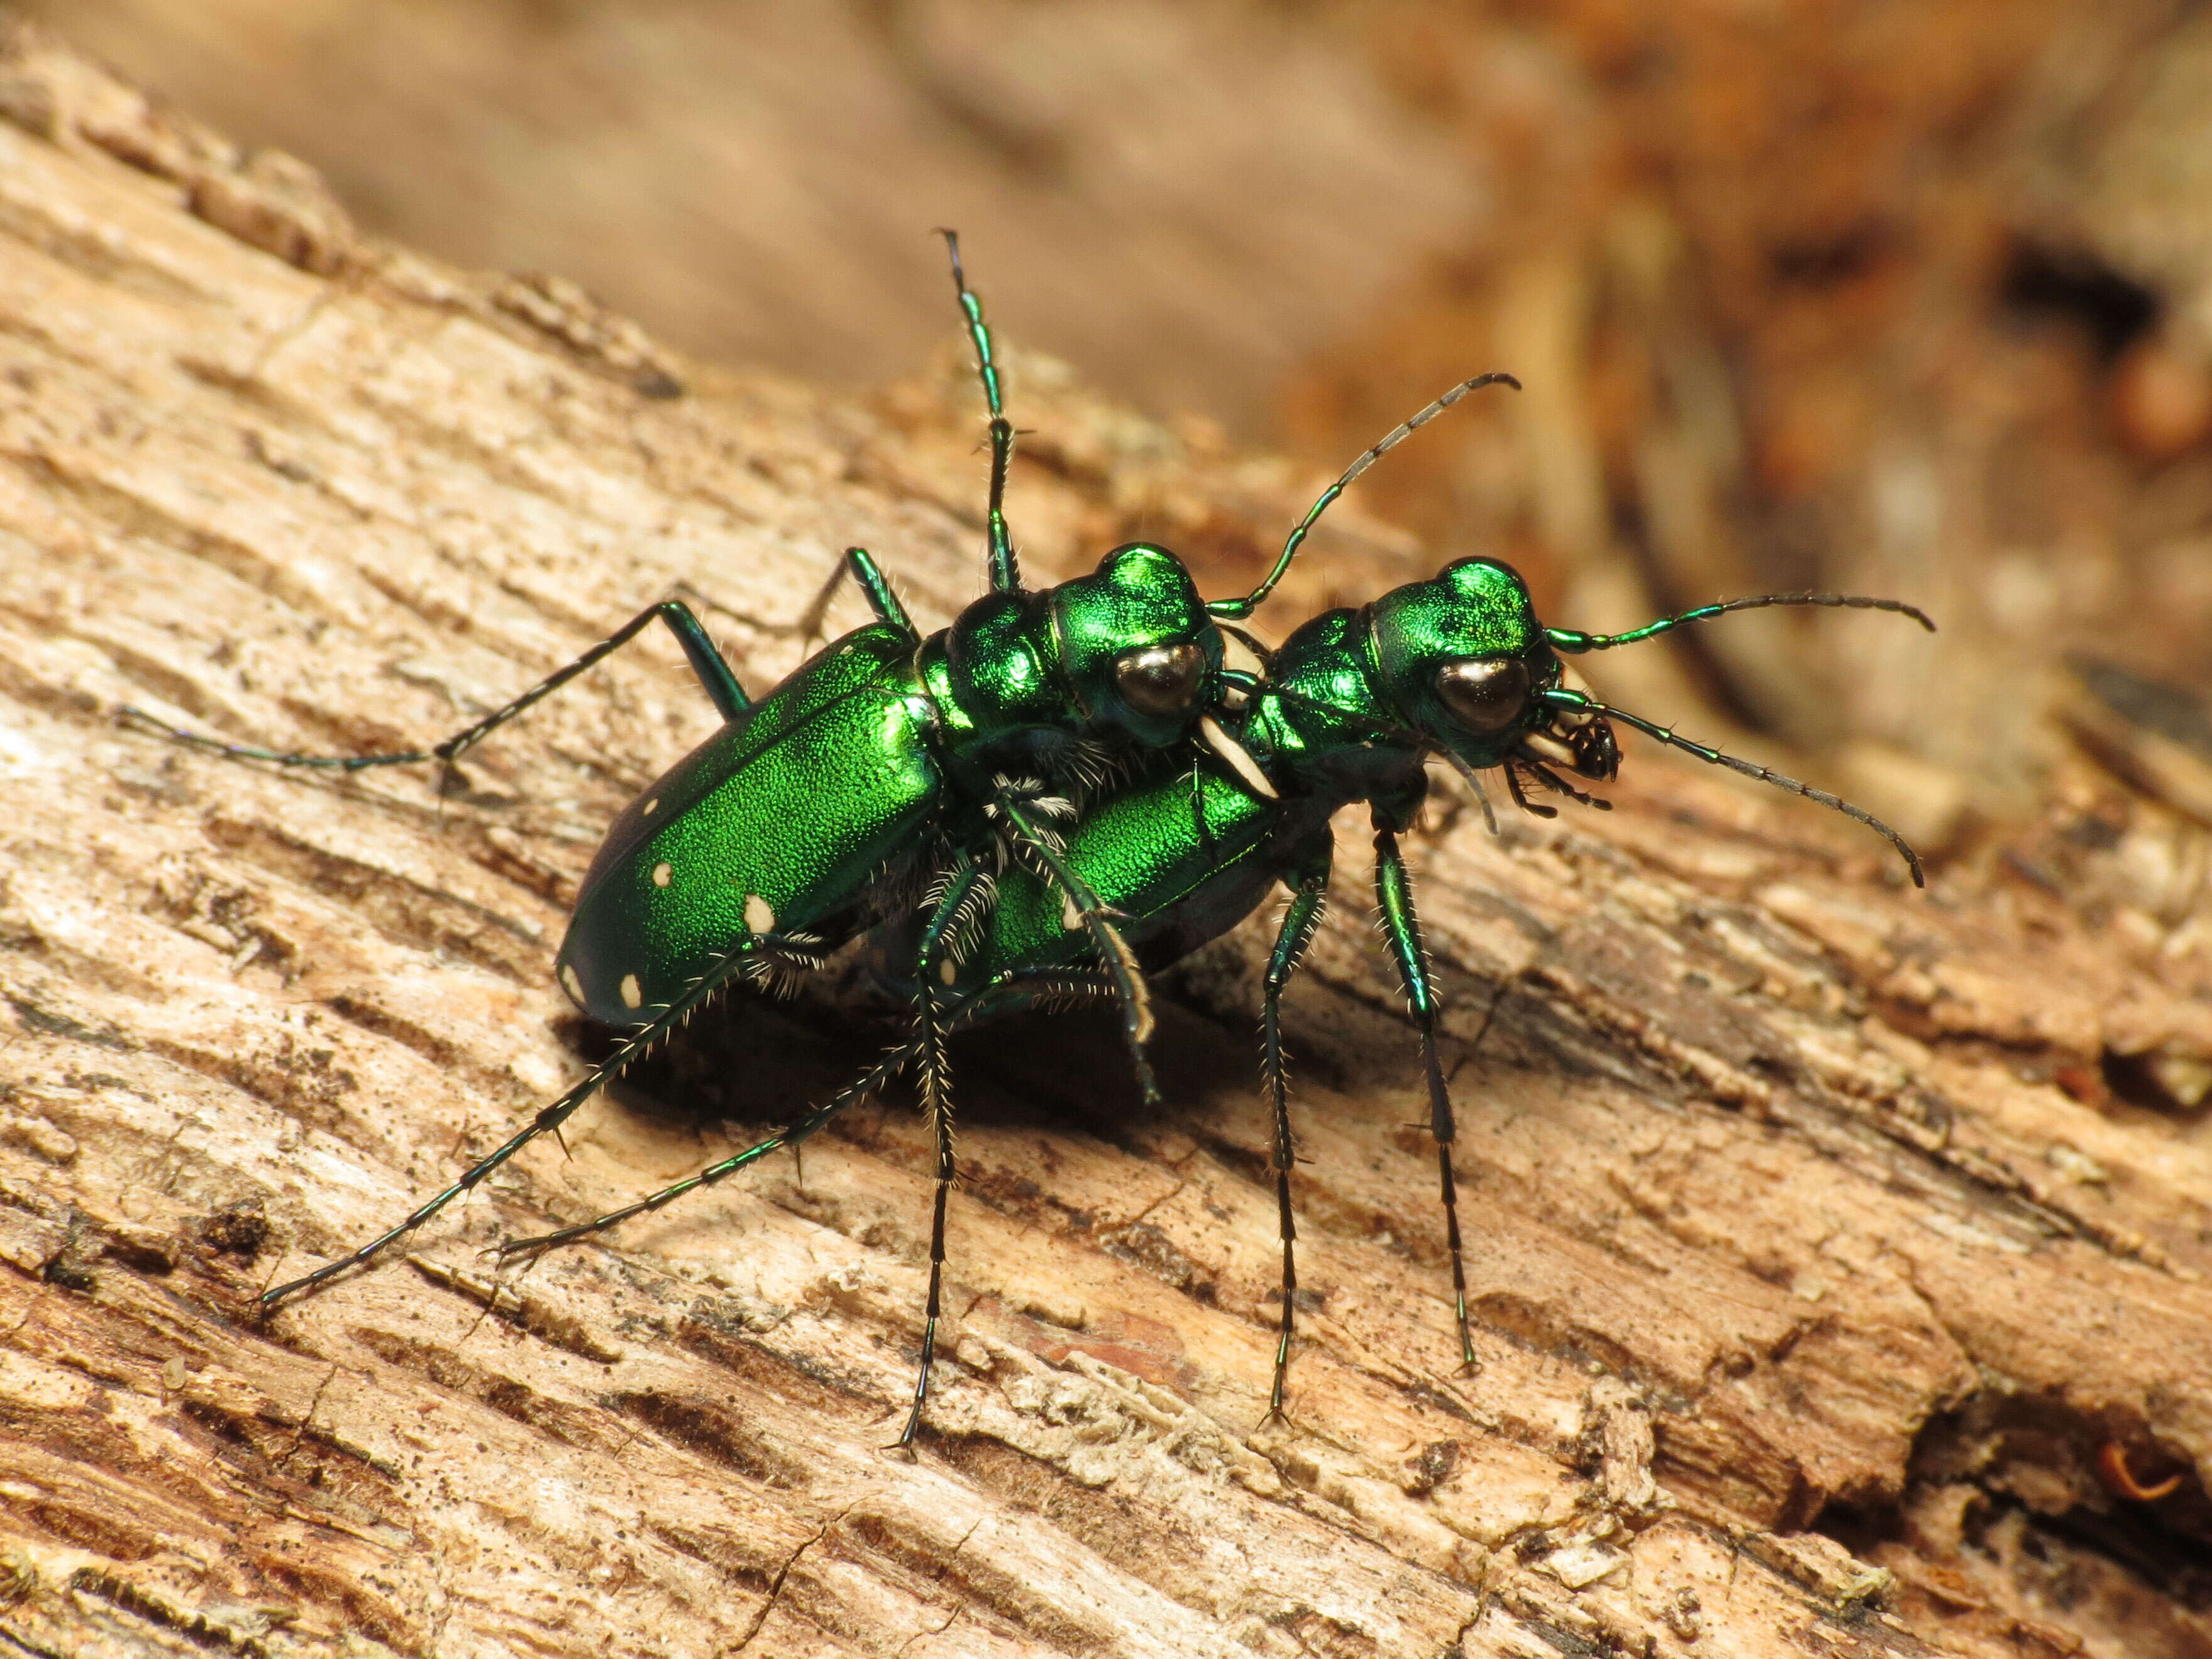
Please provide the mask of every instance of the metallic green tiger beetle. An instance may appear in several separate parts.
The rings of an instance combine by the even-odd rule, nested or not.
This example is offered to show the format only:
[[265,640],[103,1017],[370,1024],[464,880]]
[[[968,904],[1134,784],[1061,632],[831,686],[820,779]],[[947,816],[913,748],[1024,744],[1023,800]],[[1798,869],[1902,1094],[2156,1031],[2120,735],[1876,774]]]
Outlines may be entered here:
[[[1329,821],[1341,806],[1366,801],[1375,832],[1376,890],[1384,935],[1417,1030],[1428,1091],[1462,1360],[1474,1364],[1453,1164],[1455,1116],[1436,1047],[1437,1000],[1400,840],[1428,792],[1427,757],[1437,754],[1480,787],[1479,770],[1499,768],[1517,805],[1547,817],[1553,809],[1528,799],[1523,781],[1603,808],[1554,769],[1601,781],[1616,775],[1620,755],[1611,721],[1851,816],[1889,839],[1923,885],[1918,857],[1891,828],[1841,799],[1699,744],[1599,700],[1573,683],[1561,658],[1630,644],[1723,612],[1778,605],[1842,606],[1900,612],[1934,629],[1922,611],[1899,601],[1825,594],[1770,595],[1709,605],[1613,636],[1543,626],[1516,572],[1477,557],[1385,594],[1367,607],[1326,611],[1288,636],[1237,716],[1241,738],[1271,785],[1256,791],[1231,767],[1202,764],[1194,811],[1189,780],[1158,770],[1094,804],[1066,842],[1066,862],[1115,914],[1145,970],[1158,970],[1237,924],[1280,882],[1291,894],[1263,980],[1262,1088],[1273,1112],[1273,1157],[1283,1252],[1280,1322],[1269,1413],[1281,1413],[1297,1290],[1290,1182],[1293,1152],[1279,1019],[1280,999],[1321,921],[1334,847]],[[963,919],[951,884],[930,916],[888,923],[870,943],[875,955],[917,1003],[920,1023],[963,1026],[1019,1009],[1113,994],[1087,942],[1065,927],[1053,889],[1018,869],[999,882],[994,904]],[[811,1134],[839,1111],[930,1054],[918,1030],[844,1091],[781,1133],[672,1187],[593,1221],[502,1247],[507,1254],[566,1243],[653,1209]],[[944,1089],[924,1075],[936,1129],[936,1194],[920,1376],[901,1444],[919,1430],[939,1314],[946,1198],[956,1169]]]
[[[1107,778],[1162,755],[1187,768],[1193,803],[1207,754],[1263,795],[1272,786],[1223,724],[1255,678],[1224,666],[1223,628],[1249,614],[1281,579],[1320,515],[1372,461],[1471,390],[1510,376],[1482,375],[1456,386],[1362,454],[1294,526],[1273,567],[1251,594],[1206,603],[1175,555],[1146,543],[1115,549],[1093,574],[1041,592],[1023,587],[1003,507],[1015,431],[1005,416],[993,338],[946,231],[952,276],[988,408],[992,461],[986,523],[989,592],[940,633],[922,637],[865,550],[850,549],[808,614],[817,619],[845,574],[854,575],[878,620],[830,644],[760,700],[750,700],[689,606],[673,599],[653,606],[510,703],[429,749],[358,757],[307,756],[220,743],[126,710],[169,738],[228,757],[347,771],[418,762],[452,763],[489,733],[661,620],[675,635],[725,724],[617,817],[585,878],[556,969],[565,991],[590,1017],[630,1034],[607,1061],[398,1224],[351,1253],[264,1294],[267,1305],[368,1261],[471,1189],[538,1135],[556,1128],[601,1085],[735,979],[769,983],[902,909],[919,882],[958,896],[958,914],[973,915],[1000,872],[1026,869],[1059,896],[1062,922],[1081,934],[1115,994],[1142,1089],[1158,1098],[1143,1050],[1152,1021],[1143,978],[1112,915],[1063,858],[1060,830]],[[928,1077],[940,1076],[941,1026],[927,1017],[919,1025]]]

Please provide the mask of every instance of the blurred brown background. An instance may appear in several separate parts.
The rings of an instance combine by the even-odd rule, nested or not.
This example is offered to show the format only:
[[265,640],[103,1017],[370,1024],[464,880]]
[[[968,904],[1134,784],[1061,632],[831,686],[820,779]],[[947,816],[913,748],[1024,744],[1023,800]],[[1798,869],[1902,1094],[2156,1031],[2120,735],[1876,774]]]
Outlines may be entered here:
[[[571,276],[697,356],[866,388],[953,361],[951,301],[931,225],[960,226],[976,283],[1015,347],[1064,359],[1091,386],[1165,417],[1180,444],[1282,446],[1314,468],[1302,492],[1454,379],[1510,368],[1528,388],[1460,410],[1371,474],[1364,504],[1413,532],[1398,552],[1316,558],[1269,617],[1279,632],[1328,598],[1366,594],[1468,550],[1499,551],[1528,573],[1549,620],[1600,629],[1730,592],[1820,586],[1902,596],[1939,616],[1936,641],[1892,618],[1763,612],[1601,663],[1593,678],[1638,711],[1814,770],[1937,849],[1966,850],[2068,787],[2085,750],[2204,819],[2212,726],[2192,696],[2212,669],[2212,15],[2152,0],[1744,0],[1706,3],[1237,0],[33,0],[28,9],[235,136],[307,157],[370,226],[465,263]],[[1263,556],[1252,537],[1197,535],[1191,550],[1218,588]]]

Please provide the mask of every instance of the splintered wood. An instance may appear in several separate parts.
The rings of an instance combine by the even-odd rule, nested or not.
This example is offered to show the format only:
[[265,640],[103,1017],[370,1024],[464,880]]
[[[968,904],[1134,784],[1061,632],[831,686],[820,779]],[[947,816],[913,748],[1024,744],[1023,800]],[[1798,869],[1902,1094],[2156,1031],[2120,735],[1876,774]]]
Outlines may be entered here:
[[[1449,1036],[1480,1370],[1459,1370],[1420,1079],[1364,915],[1363,834],[1346,824],[1346,885],[1293,1002],[1303,1316],[1287,1422],[1264,1426],[1279,1256],[1250,1042],[1261,933],[1213,946],[1162,986],[1164,1114],[1139,1111],[1107,1027],[1024,1019],[964,1048],[950,1342],[917,1461],[886,1455],[912,1382],[927,1228],[929,1142],[902,1101],[592,1246],[499,1271],[486,1244],[597,1212],[750,1140],[856,1067],[889,1028],[829,1001],[737,1005],[694,1025],[705,1111],[649,1080],[599,1103],[383,1262],[260,1320],[255,1293],[376,1231],[580,1074],[593,1054],[550,980],[551,956],[600,824],[712,724],[672,646],[649,638],[471,755],[465,775],[289,775],[182,750],[118,722],[125,702],[241,742],[343,752],[416,744],[453,731],[684,582],[756,690],[801,659],[793,623],[847,543],[873,548],[933,626],[978,586],[979,422],[962,373],[865,406],[684,366],[562,284],[469,278],[357,237],[309,177],[168,118],[57,46],[15,34],[0,70],[0,1634],[40,1654],[1435,1656],[2200,1653],[2212,1413],[2212,1162],[2194,1106],[2212,1074],[2202,831],[2085,771],[2043,822],[1916,894],[1871,837],[1633,750],[1617,811],[1485,831],[1475,811],[1441,811],[1415,852]],[[1034,568],[1072,573],[1139,486],[1204,505],[1241,499],[1229,464],[1032,373],[1014,356],[1016,418],[1036,427],[1014,509]]]

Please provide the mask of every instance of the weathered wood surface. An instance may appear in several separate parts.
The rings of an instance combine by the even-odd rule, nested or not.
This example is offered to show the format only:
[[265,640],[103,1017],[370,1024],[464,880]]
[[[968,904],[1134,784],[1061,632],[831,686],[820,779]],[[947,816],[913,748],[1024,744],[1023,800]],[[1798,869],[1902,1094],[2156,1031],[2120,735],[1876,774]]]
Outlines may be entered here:
[[[605,1101],[394,1259],[258,1323],[252,1297],[404,1210],[583,1066],[548,963],[599,824],[710,722],[670,647],[645,644],[486,746],[455,799],[422,774],[289,777],[179,751],[116,724],[127,701],[252,742],[368,750],[446,733],[685,580],[756,687],[798,660],[789,625],[845,543],[876,547],[921,616],[940,621],[976,585],[975,417],[957,372],[863,408],[682,366],[557,287],[465,278],[357,238],[307,176],[172,123],[59,49],[15,36],[0,71],[0,1637],[37,1653],[1477,1655],[2206,1652],[2212,1157],[2188,1098],[2212,1054],[2203,831],[2083,770],[2002,854],[1914,892],[1852,831],[1634,753],[1620,811],[1486,835],[1463,811],[1419,846],[1422,897],[1449,1007],[1482,1369],[1456,1375],[1431,1159],[1408,1041],[1363,921],[1364,836],[1346,827],[1344,896],[1295,1002],[1304,1317],[1289,1424],[1263,1429],[1277,1254],[1249,1048],[1255,938],[1241,935],[1178,975],[1160,1044],[1174,1105],[1139,1115],[1095,1024],[1030,1021],[969,1044],[953,1244],[957,1332],[918,1462],[889,1456],[918,1335],[927,1149],[908,1112],[872,1108],[786,1162],[492,1287],[480,1248],[652,1188],[754,1134],[867,1054],[880,1030],[828,1005],[737,1010],[688,1064],[736,1123]],[[1231,542],[1283,520],[1305,482],[1204,454],[1018,362],[1018,526],[1037,568],[1069,569],[1126,521]]]

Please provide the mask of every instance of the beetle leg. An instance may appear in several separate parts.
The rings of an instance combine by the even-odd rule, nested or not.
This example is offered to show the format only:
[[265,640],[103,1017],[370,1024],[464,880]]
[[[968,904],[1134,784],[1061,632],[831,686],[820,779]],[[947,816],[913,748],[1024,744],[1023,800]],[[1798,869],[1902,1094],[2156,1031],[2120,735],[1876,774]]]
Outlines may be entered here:
[[1523,759],[1522,763],[1545,787],[1575,800],[1580,805],[1602,811],[1610,811],[1613,807],[1610,800],[1593,796],[1571,785],[1540,762]]
[[885,575],[866,549],[856,546],[848,548],[830,576],[788,631],[808,641],[821,637],[829,605],[848,574],[857,582],[878,621],[898,629],[918,644],[921,637]]
[[373,1259],[394,1243],[426,1224],[456,1198],[472,1189],[539,1135],[556,1130],[596,1092],[712,997],[740,969],[757,942],[750,937],[697,981],[684,996],[669,1004],[575,1085],[536,1114],[531,1122],[387,1231],[348,1255],[324,1265],[307,1274],[262,1292],[258,1302],[264,1309]]
[[[688,1194],[711,1186],[777,1151],[789,1149],[796,1155],[802,1144],[846,1109],[875,1095],[916,1060],[922,1049],[920,1037],[911,1036],[885,1051],[874,1064],[828,1100],[783,1130],[672,1185],[590,1220],[539,1235],[507,1241],[485,1252],[501,1257],[562,1245],[613,1227],[640,1214],[658,1211]],[[1038,997],[1111,998],[1113,988],[1103,980],[1067,969],[1023,969],[1003,974],[955,1006],[945,1021],[947,1030],[958,1030],[1018,1007]]]
[[941,1316],[943,1269],[945,1259],[945,1238],[949,1193],[957,1174],[951,1113],[942,1103],[931,1115],[935,1133],[936,1165],[927,1287],[919,1366],[911,1409],[894,1449],[909,1449],[920,1429],[930,1382],[938,1325]]
[[776,1151],[790,1146],[795,1154],[800,1143],[842,1110],[877,1093],[915,1058],[918,1045],[911,1041],[896,1047],[825,1103],[788,1128],[671,1186],[592,1219],[544,1234],[506,1242],[486,1252],[501,1257],[562,1245],[611,1228],[638,1215],[656,1211],[693,1191],[709,1187]]
[[1263,1087],[1273,1115],[1272,1163],[1275,1175],[1282,1255],[1281,1311],[1279,1341],[1266,1422],[1281,1418],[1294,1321],[1296,1280],[1294,1261],[1295,1225],[1290,1188],[1295,1151],[1287,1105],[1287,1088],[1279,1027],[1279,1000],[1317,929],[1326,902],[1329,858],[1325,846],[1318,867],[1300,878],[1284,915],[1265,976],[1261,1030]]
[[951,1113],[941,1107],[930,1114],[935,1132],[936,1167],[927,1286],[919,1367],[911,1409],[896,1446],[908,1448],[918,1432],[927,1394],[940,1313],[946,1215],[949,1195],[957,1171]]
[[653,611],[678,638],[696,677],[726,724],[751,706],[751,701],[694,612],[679,600],[666,600],[653,607]]
[[1192,823],[1194,837],[1200,848],[1202,860],[1210,866],[1214,860],[1214,841],[1205,815],[1202,763],[1194,748],[1190,776]]
[[1393,828],[1377,814],[1375,824],[1376,884],[1382,924],[1418,1030],[1431,1109],[1431,1132],[1437,1151],[1440,1191],[1447,1224],[1447,1241],[1451,1266],[1455,1311],[1464,1367],[1472,1368],[1477,1364],[1471,1340],[1453,1153],[1455,1134],[1455,1115],[1437,1056],[1435,1035],[1435,1000],[1407,872]]
[[950,1113],[944,1042],[945,1033],[941,1011],[940,982],[951,984],[964,950],[969,925],[989,902],[992,890],[988,875],[963,854],[950,870],[921,938],[915,961],[915,1036],[919,1044],[923,1104],[933,1121]]
[[1148,1106],[1159,1103],[1159,1090],[1144,1049],[1154,1025],[1145,978],[1137,959],[1094,890],[1066,860],[1055,836],[1044,828],[1012,789],[1003,786],[994,790],[994,803],[1020,856],[1058,892],[1074,919],[1087,931],[1102,969],[1113,980],[1121,1005],[1125,1037],[1144,1100]]
[[1500,767],[1515,804],[1525,812],[1544,818],[1557,817],[1557,809],[1543,804],[1533,802],[1526,795],[1519,774],[1519,763],[1516,757],[1508,757]]
[[464,730],[428,748],[353,757],[321,756],[223,743],[175,726],[131,705],[122,706],[119,714],[179,744],[237,759],[262,761],[285,766],[326,769],[351,772],[371,768],[435,761],[450,764],[496,728],[512,720],[629,641],[655,619],[662,621],[680,642],[696,678],[726,723],[750,707],[750,701],[694,612],[680,600],[668,599],[646,609],[614,633],[511,702]]

